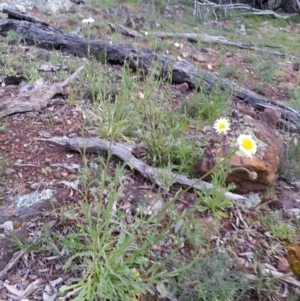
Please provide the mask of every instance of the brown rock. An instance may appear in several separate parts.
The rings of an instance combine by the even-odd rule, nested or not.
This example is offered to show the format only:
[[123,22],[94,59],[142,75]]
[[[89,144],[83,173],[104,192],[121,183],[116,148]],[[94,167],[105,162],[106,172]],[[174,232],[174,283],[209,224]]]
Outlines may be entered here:
[[300,62],[295,62],[293,65],[293,71],[299,71],[300,63]]
[[259,115],[261,119],[262,120],[268,124],[274,126],[276,126],[280,120],[281,114],[281,113],[275,110],[270,108],[266,108],[264,111],[259,114]]
[[[231,168],[237,168],[227,177],[227,182],[233,182],[237,185],[237,190],[241,192],[246,192],[263,190],[268,186],[273,185],[279,165],[279,157],[281,148],[279,139],[275,128],[262,120],[258,120],[245,116],[243,124],[240,122],[236,130],[233,125],[232,130],[222,141],[222,143],[214,143],[213,139],[211,139],[211,143],[205,150],[205,155],[203,160],[199,163],[198,168],[200,175],[203,175],[212,169],[213,167],[220,158],[223,158],[227,155],[235,148],[237,148],[236,139],[241,134],[250,134],[255,140],[257,144],[257,152],[252,158],[242,157],[239,153],[235,153],[232,157],[230,161]],[[240,166],[247,169],[251,172],[257,172],[257,178],[253,180],[249,179],[249,175],[244,169],[238,169]],[[276,113],[272,112],[270,120],[274,123],[276,120]],[[267,111],[266,115],[269,116]]]
[[192,57],[197,61],[200,62],[207,62],[207,60],[208,58],[202,54],[200,53],[197,54]]
[[281,272],[284,272],[288,270],[289,266],[289,264],[287,260],[283,257],[278,259],[277,270]]
[[293,91],[294,89],[294,84],[289,82],[283,82],[285,83],[281,83],[277,86],[280,90],[287,91]]
[[183,84],[176,85],[176,89],[182,93],[186,92],[189,88],[189,85],[186,83],[181,83]]

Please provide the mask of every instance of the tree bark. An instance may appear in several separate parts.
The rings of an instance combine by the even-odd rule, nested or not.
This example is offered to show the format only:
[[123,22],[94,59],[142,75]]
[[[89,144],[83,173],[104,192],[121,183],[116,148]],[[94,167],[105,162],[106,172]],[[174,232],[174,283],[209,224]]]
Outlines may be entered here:
[[282,10],[287,13],[299,13],[300,11],[300,5],[299,0],[282,0]]

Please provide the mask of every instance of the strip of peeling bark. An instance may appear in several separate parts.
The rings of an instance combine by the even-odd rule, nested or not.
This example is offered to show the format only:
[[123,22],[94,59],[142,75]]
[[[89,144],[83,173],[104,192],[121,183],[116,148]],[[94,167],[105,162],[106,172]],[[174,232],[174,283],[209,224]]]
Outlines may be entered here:
[[[163,178],[167,178],[174,184],[179,184],[199,190],[203,189],[203,187],[212,188],[212,184],[198,179],[189,179],[186,175],[169,172],[167,175],[165,171],[163,174],[161,169],[152,167],[141,160],[136,158],[132,153],[136,147],[119,143],[112,143],[107,140],[99,138],[84,138],[86,139],[78,138],[58,137],[54,137],[49,139],[45,139],[39,138],[38,141],[43,141],[64,147],[70,150],[80,152],[91,153],[108,152],[121,160],[140,173],[144,177],[154,183],[159,187],[164,190],[168,187],[164,184]],[[236,201],[246,199],[243,196],[226,191],[225,196],[230,199]]]
[[[253,92],[238,85],[227,79],[221,79],[213,73],[198,68],[184,60],[180,61],[176,61],[173,56],[165,55],[160,55],[148,49],[137,49],[131,45],[112,43],[101,40],[90,40],[90,54],[99,60],[103,60],[110,63],[121,64],[127,63],[131,68],[143,70],[144,74],[154,74],[162,78],[170,79],[174,83],[187,83],[192,88],[200,87],[209,91],[215,89],[219,89],[225,93],[229,93],[236,99],[241,102],[248,104],[256,109],[262,110],[266,108],[270,108],[279,111],[283,119],[286,119],[300,129],[300,113],[294,110]],[[0,21],[0,34],[5,36],[11,30],[19,34],[22,40],[26,43],[51,50],[55,49],[59,49],[73,55],[85,58],[88,54],[88,40],[83,37],[73,33],[68,33],[54,28],[42,22],[32,21],[28,21],[29,17],[26,14],[18,12],[16,15],[14,9],[6,7],[3,11],[11,19]]]

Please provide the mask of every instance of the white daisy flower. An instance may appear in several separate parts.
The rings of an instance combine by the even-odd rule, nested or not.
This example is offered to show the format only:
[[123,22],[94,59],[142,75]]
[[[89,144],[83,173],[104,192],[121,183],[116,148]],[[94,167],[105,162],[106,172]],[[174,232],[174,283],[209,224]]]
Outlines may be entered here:
[[255,154],[257,150],[257,146],[255,140],[249,135],[242,134],[237,138],[237,142],[239,146],[239,150],[242,155],[246,157],[250,157]]
[[227,134],[227,133],[230,129],[230,123],[228,119],[226,118],[221,118],[217,119],[213,126],[213,127],[219,135],[220,134]]
[[83,25],[93,23],[96,21],[92,18],[87,18],[89,19],[84,19],[82,20],[82,24],[85,24]]

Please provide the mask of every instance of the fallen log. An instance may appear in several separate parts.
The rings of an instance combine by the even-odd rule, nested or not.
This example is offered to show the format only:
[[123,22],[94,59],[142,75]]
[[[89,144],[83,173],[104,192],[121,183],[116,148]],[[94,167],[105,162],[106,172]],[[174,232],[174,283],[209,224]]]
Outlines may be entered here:
[[[269,99],[240,86],[227,79],[222,79],[213,73],[208,71],[202,70],[184,60],[176,61],[174,57],[167,55],[160,55],[148,49],[137,49],[131,45],[125,44],[111,43],[107,41],[99,40],[93,40],[89,41],[83,37],[73,33],[68,33],[50,26],[44,23],[40,22],[24,20],[27,15],[11,8],[5,7],[2,11],[8,15],[8,19],[0,21],[0,35],[6,35],[10,31],[14,31],[20,35],[22,41],[35,46],[47,49],[59,49],[72,55],[86,58],[89,54],[99,60],[104,60],[107,62],[115,64],[127,64],[135,70],[140,69],[146,74],[154,74],[159,77],[169,79],[174,83],[186,83],[192,88],[202,87],[208,90],[219,89],[231,95],[237,100],[248,104],[256,109],[261,110],[269,108],[279,111],[283,119],[286,119],[300,129],[300,113],[290,108],[277,103]],[[20,21],[20,13],[22,17]]]
[[[271,51],[267,49],[260,48],[246,43],[239,42],[227,40],[227,39],[221,36],[211,36],[206,34],[186,33],[157,32],[151,32],[147,35],[163,39],[170,38],[183,38],[193,43],[201,42],[207,44],[218,44],[226,46],[236,47],[241,49],[245,49],[272,54],[278,56],[286,56],[286,54],[281,52],[275,51]],[[136,38],[145,38],[145,35],[137,31],[118,24],[108,23],[108,24],[113,31],[115,31],[119,28],[122,34],[128,36]]]
[[[69,150],[88,153],[110,152],[114,156],[120,159],[130,167],[139,172],[142,176],[158,186],[163,190],[167,189],[163,179],[169,179],[172,184],[179,184],[199,190],[203,189],[203,187],[212,188],[212,184],[198,179],[189,179],[186,175],[169,172],[167,174],[160,169],[151,166],[139,159],[138,159],[132,154],[137,146],[131,145],[127,145],[120,143],[112,143],[108,140],[97,138],[84,138],[53,137],[48,139],[38,138],[37,140],[61,146]],[[229,192],[225,192],[225,196],[230,199],[236,201],[246,199],[241,195]]]

